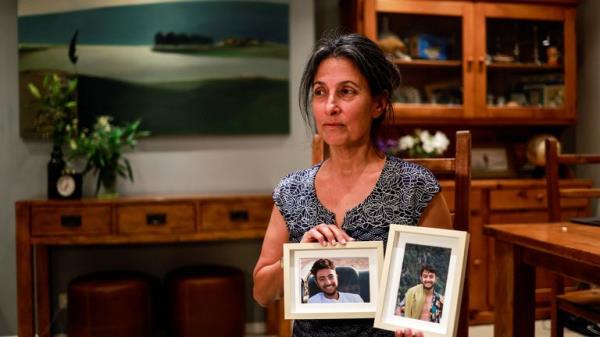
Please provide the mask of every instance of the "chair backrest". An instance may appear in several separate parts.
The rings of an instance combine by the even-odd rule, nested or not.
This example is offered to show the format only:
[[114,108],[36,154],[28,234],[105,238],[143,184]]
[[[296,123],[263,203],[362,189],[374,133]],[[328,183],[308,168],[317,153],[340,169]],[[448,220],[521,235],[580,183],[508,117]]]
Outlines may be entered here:
[[[455,156],[446,158],[406,159],[405,160],[417,163],[427,168],[435,174],[454,174],[454,198],[455,202],[453,218],[453,229],[465,231],[469,232],[470,216],[470,207],[471,165],[471,135],[469,131],[457,131],[455,142]],[[459,317],[459,324],[457,336],[468,336],[468,321],[469,286],[468,273],[465,277],[463,289],[463,295]],[[329,156],[329,149],[318,134],[313,137],[312,152],[312,162],[315,164],[324,160]]]
[[561,221],[561,198],[585,198],[589,199],[596,198],[600,198],[600,188],[561,188],[560,183],[559,169],[561,164],[562,165],[600,164],[600,154],[559,154],[558,145],[556,139],[548,138],[545,142],[547,195],[549,214],[549,221],[553,222],[557,222]]

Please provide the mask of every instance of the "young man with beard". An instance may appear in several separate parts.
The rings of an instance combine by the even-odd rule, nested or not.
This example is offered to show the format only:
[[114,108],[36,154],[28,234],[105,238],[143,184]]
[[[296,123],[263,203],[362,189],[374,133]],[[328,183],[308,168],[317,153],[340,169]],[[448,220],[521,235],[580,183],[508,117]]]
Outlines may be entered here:
[[338,291],[338,279],[334,263],[328,259],[318,259],[312,266],[311,271],[321,292],[314,295],[309,298],[308,303],[364,303],[363,299],[357,294],[342,292]]
[[394,314],[410,318],[432,322],[439,323],[441,319],[444,299],[442,295],[435,291],[435,285],[437,280],[436,271],[432,266],[426,265],[421,267],[420,277],[421,283],[407,290],[405,297],[398,305]]

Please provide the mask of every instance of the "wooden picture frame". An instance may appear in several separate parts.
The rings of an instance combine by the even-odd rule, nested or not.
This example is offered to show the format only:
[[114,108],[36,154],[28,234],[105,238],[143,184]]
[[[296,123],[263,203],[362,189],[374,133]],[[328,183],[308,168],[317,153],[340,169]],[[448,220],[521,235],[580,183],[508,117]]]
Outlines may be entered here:
[[471,153],[471,171],[473,177],[484,178],[494,178],[509,177],[514,175],[511,158],[508,150],[506,147],[498,146],[490,146],[488,147],[472,148]]
[[[323,247],[318,243],[290,243],[284,244],[283,260],[284,276],[284,307],[285,319],[329,319],[374,318],[376,309],[381,272],[383,263],[383,244],[380,240],[366,242],[349,242],[345,245],[340,245]],[[310,270],[315,262],[320,259],[328,259],[335,263],[338,289],[344,296],[340,293],[339,302],[335,301],[326,303],[322,302],[325,292],[320,288]],[[350,298],[352,302],[344,302]]]
[[[377,306],[374,327],[394,331],[400,328],[422,331],[426,337],[456,336],[464,278],[466,268],[469,233],[462,231],[400,225],[391,225],[388,239],[379,292],[380,300]],[[418,300],[418,292],[427,287],[434,290],[430,310],[423,309],[423,300]],[[435,281],[428,280],[422,276],[435,275]],[[422,320],[423,313],[429,314],[429,321]],[[411,283],[411,277],[419,281]]]

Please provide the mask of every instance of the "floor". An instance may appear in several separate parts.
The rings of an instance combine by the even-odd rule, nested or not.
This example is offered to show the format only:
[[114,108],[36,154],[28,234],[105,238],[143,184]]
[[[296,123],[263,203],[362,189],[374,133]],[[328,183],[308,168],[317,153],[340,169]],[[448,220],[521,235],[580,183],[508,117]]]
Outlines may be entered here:
[[[469,337],[493,337],[493,325],[481,325],[479,326],[473,326],[469,328]],[[542,321],[536,321],[535,333],[535,337],[550,337],[550,320],[544,320]],[[579,334],[565,329],[564,337],[586,337]],[[246,337],[276,337],[274,336],[269,336],[258,334],[247,334]]]
[[[493,325],[482,325],[480,326],[471,326],[469,329],[469,337],[493,337]],[[535,331],[535,337],[550,337],[550,320],[541,320],[536,322]],[[584,336],[577,333],[573,332],[569,330],[565,330],[564,337],[579,337]]]

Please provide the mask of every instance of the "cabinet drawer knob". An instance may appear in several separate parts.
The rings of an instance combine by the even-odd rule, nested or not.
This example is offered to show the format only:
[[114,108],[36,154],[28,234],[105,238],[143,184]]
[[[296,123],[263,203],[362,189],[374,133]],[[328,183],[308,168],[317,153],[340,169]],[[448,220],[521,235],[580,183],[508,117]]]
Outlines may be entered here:
[[472,69],[473,61],[474,63],[474,58],[472,57],[468,57],[467,60],[467,71],[469,71],[469,73]]
[[538,193],[536,196],[536,200],[541,201],[545,200],[544,199],[544,195],[545,197],[544,193]]
[[485,57],[482,56],[478,58],[479,70],[481,73],[484,69],[485,61]]
[[71,228],[79,227],[83,224],[82,223],[81,215],[62,215],[61,218],[61,226]]
[[229,217],[230,221],[235,222],[241,222],[248,221],[249,219],[249,214],[248,210],[231,210],[229,213]]
[[481,259],[475,259],[474,261],[473,259],[473,264],[474,266],[478,266],[481,265],[482,261]]
[[165,225],[167,217],[165,213],[150,213],[146,215],[146,221],[147,225],[154,226]]

